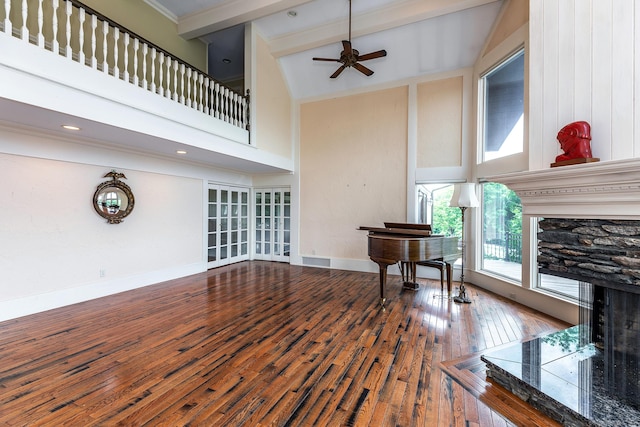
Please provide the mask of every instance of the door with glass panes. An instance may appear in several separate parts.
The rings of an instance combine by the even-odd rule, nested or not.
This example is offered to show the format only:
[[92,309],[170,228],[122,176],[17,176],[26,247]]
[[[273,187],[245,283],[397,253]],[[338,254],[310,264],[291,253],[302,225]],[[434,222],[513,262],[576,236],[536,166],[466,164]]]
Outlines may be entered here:
[[290,254],[291,206],[291,194],[290,189],[280,188],[274,189],[260,189],[254,190],[255,214],[255,259],[289,262]]
[[249,189],[214,185],[209,185],[208,194],[208,225],[207,240],[208,268],[216,267],[249,259],[249,248],[248,244],[249,238]]

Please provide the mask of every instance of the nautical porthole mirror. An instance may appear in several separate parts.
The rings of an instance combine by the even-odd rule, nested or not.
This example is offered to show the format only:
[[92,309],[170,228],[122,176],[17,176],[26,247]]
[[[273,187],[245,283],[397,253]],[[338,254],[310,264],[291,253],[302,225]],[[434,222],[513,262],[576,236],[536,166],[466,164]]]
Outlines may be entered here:
[[125,217],[129,215],[133,209],[134,205],[134,196],[129,186],[119,180],[122,178],[126,179],[125,174],[113,170],[104,176],[105,178],[109,177],[113,179],[99,184],[94,194],[93,201],[94,208],[99,215],[104,218],[111,224],[117,224],[123,221]]

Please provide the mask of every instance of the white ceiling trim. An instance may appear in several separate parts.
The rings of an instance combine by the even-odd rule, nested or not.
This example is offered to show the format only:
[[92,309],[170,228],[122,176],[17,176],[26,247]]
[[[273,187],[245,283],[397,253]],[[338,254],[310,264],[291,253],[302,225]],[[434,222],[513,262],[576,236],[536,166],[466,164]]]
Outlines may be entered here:
[[156,10],[177,25],[178,21],[178,17],[175,14],[165,7],[157,2],[156,0],[143,0],[144,2]]
[[178,34],[187,39],[191,39],[203,36],[210,33],[236,25],[252,21],[269,15],[296,7],[302,4],[307,3],[312,0],[253,0],[247,1],[226,2],[208,9],[199,11],[183,16],[178,19]]
[[[352,17],[352,39],[362,36],[452,13],[496,2],[497,0],[439,0],[427,2],[423,0],[411,0],[398,4],[394,4]],[[272,55],[277,58],[341,41],[347,38],[348,17],[302,31],[298,31],[269,39]]]

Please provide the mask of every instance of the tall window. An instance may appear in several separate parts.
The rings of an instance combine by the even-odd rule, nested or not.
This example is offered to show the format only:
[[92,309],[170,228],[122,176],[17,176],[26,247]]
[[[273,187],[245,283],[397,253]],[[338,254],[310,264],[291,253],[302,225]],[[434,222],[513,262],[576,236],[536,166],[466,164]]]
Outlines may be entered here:
[[422,184],[418,185],[418,207],[419,223],[431,224],[433,234],[442,234],[446,236],[461,236],[461,216],[459,208],[450,207],[449,203],[453,193],[454,185],[447,183],[439,183],[437,184]]
[[485,183],[482,187],[482,213],[483,217],[482,226],[482,269],[521,282],[522,278],[522,208],[520,199],[515,193],[502,184],[494,183]]
[[[561,277],[547,274],[538,273],[537,287],[551,293],[559,294],[562,297],[577,300],[579,299],[580,286],[580,282],[578,281]],[[539,221],[543,218],[536,218],[536,234],[542,230],[539,227]],[[537,239],[533,241],[537,245]]]
[[484,110],[483,161],[490,160],[522,152],[523,148],[524,132],[523,124],[524,114],[524,50],[521,50],[491,70],[480,79],[483,88]]

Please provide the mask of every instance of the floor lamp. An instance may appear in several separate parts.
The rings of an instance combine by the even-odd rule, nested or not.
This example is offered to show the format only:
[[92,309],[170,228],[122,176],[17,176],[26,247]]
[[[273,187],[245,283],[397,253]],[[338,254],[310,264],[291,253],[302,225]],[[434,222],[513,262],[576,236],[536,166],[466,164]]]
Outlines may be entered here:
[[472,303],[466,293],[464,282],[465,241],[465,212],[467,208],[480,206],[475,193],[475,183],[463,183],[461,184],[456,184],[454,188],[454,192],[451,200],[448,206],[455,207],[459,207],[461,211],[462,228],[461,251],[461,272],[459,294],[458,296],[454,297],[454,301],[460,303]]

